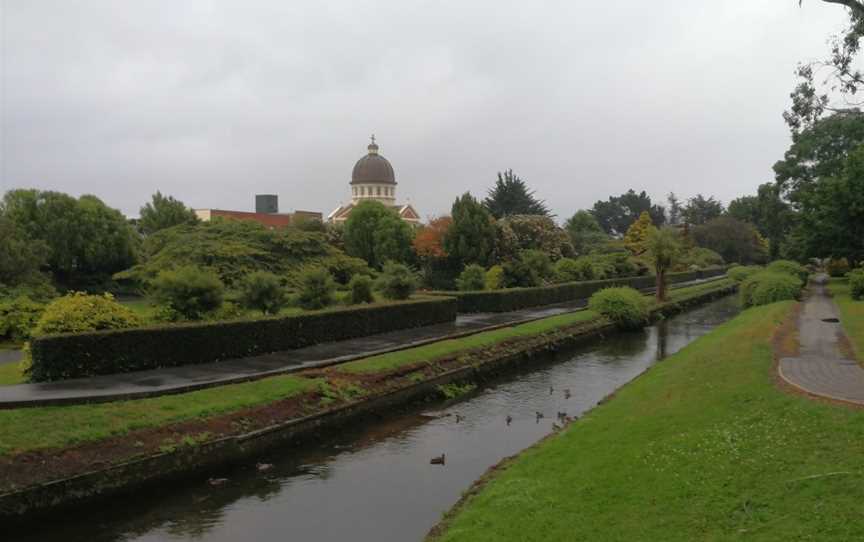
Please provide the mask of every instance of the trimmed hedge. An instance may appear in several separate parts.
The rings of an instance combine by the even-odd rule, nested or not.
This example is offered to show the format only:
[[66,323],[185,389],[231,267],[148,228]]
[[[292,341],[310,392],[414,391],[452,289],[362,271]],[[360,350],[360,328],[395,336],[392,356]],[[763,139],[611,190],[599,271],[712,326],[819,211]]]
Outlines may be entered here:
[[[626,286],[640,290],[655,286],[657,279],[653,276],[634,277],[566,283],[542,287],[526,288],[510,288],[501,290],[462,292],[433,292],[434,295],[446,295],[458,298],[458,312],[463,313],[486,312],[504,312],[589,298],[594,293],[604,288]],[[713,269],[669,274],[668,279],[671,284],[725,275],[727,267]]]
[[308,314],[250,320],[209,323],[197,323],[130,329],[40,336],[31,342],[32,365],[30,376],[33,381],[47,381],[204,363],[299,348],[326,342],[355,338],[392,331],[453,321],[456,317],[456,299],[438,297],[389,304],[334,309]]

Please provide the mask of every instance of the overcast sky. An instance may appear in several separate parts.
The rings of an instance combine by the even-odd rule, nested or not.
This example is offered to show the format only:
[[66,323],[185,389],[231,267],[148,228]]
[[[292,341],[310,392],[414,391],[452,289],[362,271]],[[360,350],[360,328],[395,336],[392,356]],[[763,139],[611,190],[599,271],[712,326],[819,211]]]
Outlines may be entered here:
[[196,208],[253,209],[255,193],[279,193],[281,210],[306,209],[326,213],[349,198],[350,173],[373,131],[397,175],[399,200],[411,202],[424,217],[448,212],[453,199],[466,190],[483,196],[499,171],[512,167],[561,218],[631,187],[663,200],[670,190],[686,198],[701,191],[727,202],[771,178],[771,167],[790,143],[781,115],[788,106],[796,63],[825,55],[827,37],[845,26],[845,10],[816,1],[770,0],[439,1],[351,1],[2,0],[2,174],[0,188],[29,187],[95,195],[132,216],[157,188]]

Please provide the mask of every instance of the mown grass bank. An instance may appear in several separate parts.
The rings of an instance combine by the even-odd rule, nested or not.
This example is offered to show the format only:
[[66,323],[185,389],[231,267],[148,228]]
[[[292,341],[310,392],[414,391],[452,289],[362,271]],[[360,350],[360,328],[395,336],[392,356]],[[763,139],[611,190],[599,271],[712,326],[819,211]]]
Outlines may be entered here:
[[839,308],[841,316],[841,322],[845,332],[852,344],[859,358],[864,354],[864,301],[856,301],[851,298],[848,279],[831,279],[828,285],[829,290]]
[[[336,366],[334,372],[324,375],[305,372],[163,397],[87,405],[40,407],[0,410],[0,457],[38,450],[62,448],[124,435],[138,430],[168,425],[189,420],[200,420],[261,406],[298,395],[316,393],[308,399],[310,409],[358,397],[366,391],[344,381],[344,374],[350,372],[368,375],[387,373],[404,365],[433,364],[445,357],[463,356],[498,345],[514,343],[522,339],[541,339],[546,334],[582,325],[606,323],[598,314],[585,310],[500,329],[372,357]],[[681,303],[730,286],[732,281],[720,280],[671,291],[668,304]]]
[[861,510],[864,488],[864,411],[816,402],[778,389],[774,380],[772,337],[794,304],[785,302],[749,310],[688,346],[619,391],[615,396],[560,433],[528,450],[493,473],[448,516],[431,538],[437,541],[660,540],[858,540],[864,538]]
[[[387,353],[340,365],[340,371],[357,373],[374,373],[393,370],[408,365],[413,365],[422,362],[431,363],[444,357],[457,355],[461,352],[491,347],[524,337],[532,337],[564,328],[601,320],[600,315],[593,311],[587,310],[564,314],[457,339],[441,341],[413,349]],[[723,279],[693,286],[670,290],[666,304],[679,303],[733,285],[734,281]],[[661,308],[652,295],[646,295],[650,300],[651,311]]]

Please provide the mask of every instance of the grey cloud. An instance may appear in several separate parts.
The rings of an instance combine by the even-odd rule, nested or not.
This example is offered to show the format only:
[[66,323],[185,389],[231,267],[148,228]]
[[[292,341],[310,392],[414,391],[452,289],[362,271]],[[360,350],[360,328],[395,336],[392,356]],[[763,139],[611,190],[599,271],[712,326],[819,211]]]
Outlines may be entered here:
[[789,140],[782,118],[797,61],[824,54],[826,35],[843,27],[843,10],[813,2],[742,1],[470,2],[365,1],[321,2],[88,1],[6,0],[4,10],[2,127],[4,132],[2,189],[30,186],[97,195],[132,216],[155,189],[175,195],[194,207],[251,208],[254,192],[279,192],[283,207],[328,211],[347,199],[350,171],[373,131],[396,170],[401,198],[409,198],[424,215],[446,213],[454,197],[467,190],[481,196],[500,170],[513,167],[562,218],[600,198],[634,187],[661,199],[670,189],[685,197],[702,191],[727,201],[764,183]]

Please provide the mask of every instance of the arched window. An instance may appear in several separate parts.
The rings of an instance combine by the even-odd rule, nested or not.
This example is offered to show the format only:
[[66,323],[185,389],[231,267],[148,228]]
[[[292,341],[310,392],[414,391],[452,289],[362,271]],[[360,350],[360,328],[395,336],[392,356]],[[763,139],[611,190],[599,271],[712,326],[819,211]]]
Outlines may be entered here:
[[365,196],[365,187],[360,186],[360,194],[361,196]]

